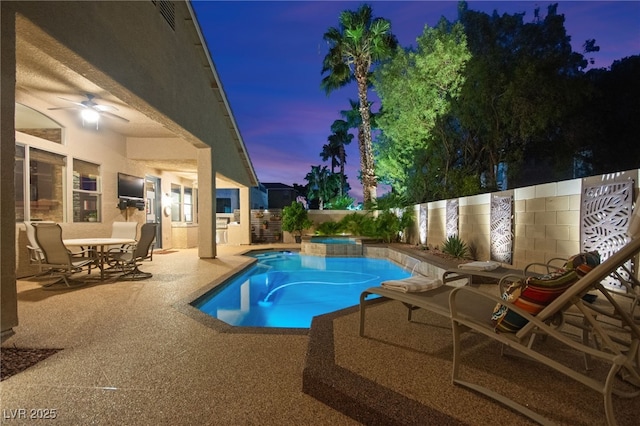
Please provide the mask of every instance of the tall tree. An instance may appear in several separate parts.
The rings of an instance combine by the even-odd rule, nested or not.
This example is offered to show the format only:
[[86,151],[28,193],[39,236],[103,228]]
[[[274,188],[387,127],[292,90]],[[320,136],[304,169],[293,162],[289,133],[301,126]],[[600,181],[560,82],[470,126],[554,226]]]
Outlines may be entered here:
[[335,144],[338,148],[338,155],[340,170],[340,176],[341,184],[339,194],[341,196],[346,194],[347,186],[345,173],[346,157],[346,153],[345,146],[351,143],[353,135],[349,133],[349,126],[347,122],[343,120],[335,120],[331,127],[333,134],[329,138],[330,144]]
[[339,28],[331,27],[324,33],[323,38],[329,45],[329,51],[323,61],[322,74],[329,73],[322,79],[321,86],[327,94],[355,80],[357,84],[362,122],[362,136],[359,142],[360,161],[363,185],[363,194],[365,203],[375,201],[377,193],[377,185],[372,145],[371,127],[369,111],[368,90],[370,82],[370,73],[373,65],[390,57],[397,45],[397,39],[391,32],[391,25],[389,21],[383,18],[373,18],[371,5],[364,4],[355,11],[343,11],[339,17]]
[[542,20],[536,8],[532,22],[524,23],[524,13],[509,15],[489,15],[468,9],[466,2],[459,2],[459,18],[464,26],[472,58],[467,65],[467,78],[461,93],[459,115],[461,126],[477,138],[482,150],[481,173],[485,175],[488,189],[497,188],[496,171],[500,163],[507,164],[510,177],[514,176],[524,157],[525,150],[534,144],[549,145],[555,139],[558,144],[557,135],[568,115],[572,114],[580,103],[581,89],[576,78],[588,64],[582,55],[572,51],[570,40],[564,27],[564,16],[557,13],[557,4],[549,6],[547,15]]
[[394,57],[376,70],[373,82],[382,103],[381,113],[377,121],[383,135],[378,138],[376,157],[379,175],[401,193],[410,186],[417,187],[410,181],[429,178],[438,182],[432,188],[446,188],[448,184],[449,169],[459,154],[456,144],[441,134],[443,117],[450,113],[452,103],[458,96],[465,79],[464,74],[465,65],[470,58],[463,26],[459,23],[451,24],[443,17],[436,27],[425,26],[422,35],[417,38],[417,47],[414,51],[398,48]]
[[327,138],[328,143],[323,145],[320,155],[323,161],[330,160],[331,168],[331,173],[335,173],[335,168],[340,165],[339,154],[340,156],[340,148],[339,141],[335,137],[335,133]]
[[305,178],[308,182],[308,199],[311,200],[318,199],[319,203],[319,209],[323,211],[325,202],[329,201],[336,196],[337,191],[340,184],[339,177],[337,174],[333,174],[328,170],[327,166],[312,166],[310,171]]

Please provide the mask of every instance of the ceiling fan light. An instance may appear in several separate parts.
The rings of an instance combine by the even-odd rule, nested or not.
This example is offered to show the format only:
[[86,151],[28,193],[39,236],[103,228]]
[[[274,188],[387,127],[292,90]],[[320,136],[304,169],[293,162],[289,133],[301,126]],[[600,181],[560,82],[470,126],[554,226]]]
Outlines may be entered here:
[[84,121],[88,123],[97,123],[99,119],[99,113],[93,109],[83,109],[80,114],[83,120]]

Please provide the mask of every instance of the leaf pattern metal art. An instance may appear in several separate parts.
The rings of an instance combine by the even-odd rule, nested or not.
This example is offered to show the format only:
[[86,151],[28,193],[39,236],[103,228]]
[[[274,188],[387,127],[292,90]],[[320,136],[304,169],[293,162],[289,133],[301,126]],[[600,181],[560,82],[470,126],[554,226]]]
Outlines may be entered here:
[[492,195],[491,200],[490,225],[490,251],[491,259],[499,262],[511,264],[513,256],[513,195],[507,196],[502,196]]
[[[597,185],[583,187],[581,210],[581,251],[590,251],[597,250],[603,262],[630,241],[627,232],[632,213],[633,201],[633,181],[624,181],[620,182],[609,182]],[[616,289],[623,289],[622,283],[610,276],[603,284]],[[619,272],[625,280],[629,275],[621,268]],[[628,270],[633,270],[630,261],[625,265]]]
[[423,246],[427,244],[428,226],[428,204],[424,203],[420,204],[419,211],[419,234],[420,242]]
[[446,201],[446,238],[459,234],[459,199],[451,199]]

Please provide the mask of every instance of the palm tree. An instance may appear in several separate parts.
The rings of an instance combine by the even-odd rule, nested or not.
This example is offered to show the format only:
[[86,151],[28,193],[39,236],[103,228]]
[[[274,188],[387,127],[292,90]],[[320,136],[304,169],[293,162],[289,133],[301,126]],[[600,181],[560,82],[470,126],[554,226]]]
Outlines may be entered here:
[[369,108],[370,104],[367,97],[372,65],[391,56],[398,43],[396,37],[391,32],[391,25],[388,20],[381,18],[372,19],[372,9],[370,5],[364,4],[356,11],[344,11],[340,14],[339,23],[339,28],[330,27],[322,38],[329,44],[329,51],[323,61],[322,74],[328,73],[321,82],[321,86],[327,94],[355,80],[357,84],[360,109],[360,114],[362,121],[362,135],[359,139],[359,148],[364,197],[365,203],[376,200],[376,186],[375,167],[373,157],[370,115]]
[[319,209],[323,211],[325,202],[331,200],[335,195],[340,183],[337,178],[338,176],[330,172],[327,167],[328,166],[312,166],[310,172],[304,177],[308,182],[308,199],[311,200],[318,198],[319,202]]
[[336,135],[332,135],[327,138],[328,143],[323,145],[323,149],[320,155],[323,161],[328,161],[326,160],[331,159],[331,173],[335,173],[335,168],[340,165],[339,154],[340,156],[340,149],[339,142],[334,136]]
[[344,171],[346,162],[346,156],[345,145],[350,144],[353,138],[352,134],[348,133],[349,127],[348,123],[343,120],[335,120],[331,127],[333,134],[328,139],[330,143],[337,145],[338,151],[338,157],[340,169],[340,179],[341,183],[340,188],[339,195],[343,197],[346,185],[346,179]]
[[[351,109],[347,110],[341,110],[340,113],[342,117],[346,120],[347,128],[350,129],[356,129],[358,132],[358,138],[359,146],[364,146],[364,133],[362,123],[362,118],[360,112],[359,102],[357,100],[349,99]],[[378,114],[374,114],[371,110],[372,102],[369,102],[370,129],[377,128],[376,122],[376,118]],[[359,179],[362,183],[362,172],[360,172]]]

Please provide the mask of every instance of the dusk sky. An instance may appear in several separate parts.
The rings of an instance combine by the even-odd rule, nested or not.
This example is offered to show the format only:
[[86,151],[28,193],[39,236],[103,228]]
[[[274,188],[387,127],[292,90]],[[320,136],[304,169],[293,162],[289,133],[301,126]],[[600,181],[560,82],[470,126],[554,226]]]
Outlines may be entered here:
[[[362,2],[336,1],[210,1],[196,0],[192,3],[235,118],[260,182],[270,182],[307,184],[304,178],[313,165],[328,165],[319,155],[331,132],[330,127],[334,120],[341,118],[339,111],[349,109],[349,99],[358,99],[355,83],[335,91],[328,96],[320,89],[322,61],[328,50],[322,36],[330,26],[338,27],[339,14],[345,10],[356,10]],[[640,1],[469,1],[469,8],[488,13],[525,13],[524,22],[532,21],[535,7],[540,7],[541,15],[545,17],[548,5],[558,3],[558,13],[565,15],[565,27],[572,40],[573,50],[581,54],[584,40],[594,38],[601,51],[588,55],[596,61],[592,67],[608,68],[614,60],[640,54]],[[388,19],[400,44],[405,47],[416,44],[416,38],[421,35],[425,25],[434,26],[442,15],[451,21],[457,19],[457,1],[370,1],[374,16]],[[359,158],[356,136],[347,147],[346,173],[352,189],[350,196],[362,200],[362,186],[358,180]],[[377,111],[380,103],[376,101],[371,109]],[[370,93],[370,100],[378,101],[374,93]],[[386,191],[380,186],[378,196]]]

